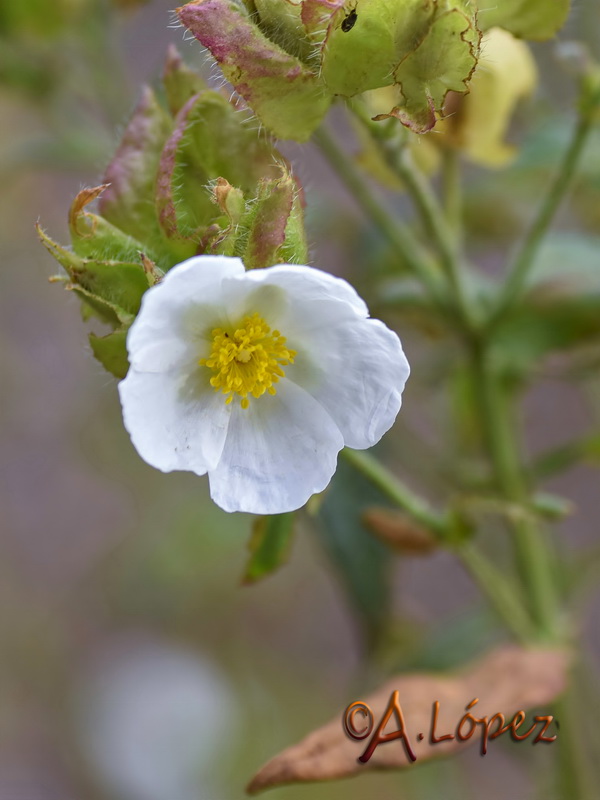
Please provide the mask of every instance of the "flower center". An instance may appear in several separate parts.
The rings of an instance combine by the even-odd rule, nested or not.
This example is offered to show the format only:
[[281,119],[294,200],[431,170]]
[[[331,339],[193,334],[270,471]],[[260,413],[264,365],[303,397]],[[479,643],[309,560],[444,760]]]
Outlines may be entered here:
[[272,395],[276,394],[275,384],[285,375],[282,367],[294,362],[296,351],[286,348],[286,338],[277,330],[272,331],[260,315],[256,313],[244,318],[237,329],[231,333],[219,327],[212,330],[213,342],[209,358],[200,360],[199,365],[209,367],[213,373],[210,382],[214,389],[228,395],[226,404],[230,404],[236,394],[240,396],[242,409],[249,406],[249,395],[257,399],[266,392]]

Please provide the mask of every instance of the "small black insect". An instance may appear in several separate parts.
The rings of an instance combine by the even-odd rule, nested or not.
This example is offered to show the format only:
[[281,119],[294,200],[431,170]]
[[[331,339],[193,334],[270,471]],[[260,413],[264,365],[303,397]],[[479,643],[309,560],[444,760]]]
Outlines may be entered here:
[[341,24],[341,30],[344,32],[349,32],[354,26],[357,20],[357,13],[356,8],[353,8],[345,17]]

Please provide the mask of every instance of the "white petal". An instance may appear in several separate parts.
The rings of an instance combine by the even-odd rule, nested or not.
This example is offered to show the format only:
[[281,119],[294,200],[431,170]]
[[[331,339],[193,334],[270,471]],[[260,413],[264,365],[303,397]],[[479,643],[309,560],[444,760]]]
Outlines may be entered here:
[[312,362],[313,370],[301,370],[300,355],[293,366],[286,369],[287,377],[298,382],[324,406],[342,432],[346,445],[356,449],[364,449],[374,445],[393,424],[401,405],[401,394],[410,371],[398,336],[379,320],[359,319],[352,322],[346,322],[324,329],[306,331],[302,337],[306,355]]
[[139,455],[148,463],[161,471],[186,470],[202,475],[217,464],[222,454],[231,415],[223,394],[215,392],[200,368],[188,374],[175,370],[163,373],[140,372],[130,367],[127,377],[118,384],[125,426]]
[[294,510],[304,505],[311,495],[324,490],[335,471],[338,453],[344,445],[342,435],[322,406],[299,387],[284,379],[280,382],[275,396],[266,395],[251,401],[249,408],[244,410],[237,404],[233,411],[223,454],[217,467],[209,472],[211,495],[214,501],[227,511],[242,511],[258,514],[276,514]]
[[228,302],[228,314],[233,325],[247,314],[258,312],[272,328],[277,328],[289,340],[299,328],[328,326],[343,320],[369,316],[367,306],[348,282],[317,269],[296,265],[279,265],[270,268],[253,270],[240,277],[224,280],[224,289]]
[[206,356],[209,349],[210,330],[227,320],[224,310],[223,279],[244,275],[244,268],[240,259],[220,256],[202,256],[189,259],[168,271],[162,281],[144,294],[140,311],[128,334],[127,344],[131,366],[139,370],[157,372],[168,370],[184,362],[191,363]]

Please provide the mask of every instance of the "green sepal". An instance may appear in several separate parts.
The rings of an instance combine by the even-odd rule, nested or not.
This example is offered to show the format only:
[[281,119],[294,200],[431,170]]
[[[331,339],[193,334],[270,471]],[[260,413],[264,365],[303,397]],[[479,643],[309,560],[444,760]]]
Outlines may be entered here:
[[142,296],[149,286],[148,276],[142,264],[134,263],[87,260],[55,243],[38,225],[37,230],[39,238],[48,250],[67,272],[69,280],[59,278],[54,280],[64,280],[67,289],[76,291],[97,316],[113,325],[132,320],[139,310]]
[[65,289],[72,292],[78,296],[81,301],[89,307],[94,316],[108,324],[115,329],[126,325],[130,325],[133,321],[133,316],[108,301],[93,294],[77,284],[66,282]]
[[284,514],[260,517],[253,524],[251,536],[248,544],[249,556],[242,581],[245,585],[254,583],[266,577],[288,561],[293,536],[295,515],[292,511]]
[[73,250],[79,256],[86,259],[96,259],[100,260],[134,262],[138,259],[140,252],[144,251],[154,255],[151,250],[113,225],[101,216],[85,211],[85,207],[98,198],[107,187],[102,185],[97,187],[87,188],[79,192],[71,207],[69,215],[69,226]]
[[92,333],[89,334],[89,340],[92,351],[95,357],[111,374],[120,379],[124,378],[128,371],[129,365],[126,344],[127,329],[119,329],[103,337],[99,337]]
[[206,245],[204,238],[216,216],[209,183],[220,175],[244,192],[255,193],[256,182],[264,175],[275,171],[272,148],[268,142],[257,137],[256,131],[244,123],[244,117],[220,94],[208,90],[192,97],[177,115],[174,130],[163,151],[157,181],[157,207],[160,223],[167,237],[173,240],[188,240],[195,243],[194,252],[204,252]]
[[486,30],[497,26],[509,31],[518,37],[538,41],[552,38],[564,24],[570,11],[571,0],[500,0],[496,3],[489,3],[485,0],[477,0],[481,10],[479,18],[482,29]]
[[243,220],[242,224],[248,225],[249,230],[243,257],[247,269],[264,268],[281,262],[281,252],[286,239],[286,233],[294,205],[294,198],[296,187],[294,180],[287,172],[282,177],[276,180],[264,181],[259,185],[258,196],[251,206],[248,217]]

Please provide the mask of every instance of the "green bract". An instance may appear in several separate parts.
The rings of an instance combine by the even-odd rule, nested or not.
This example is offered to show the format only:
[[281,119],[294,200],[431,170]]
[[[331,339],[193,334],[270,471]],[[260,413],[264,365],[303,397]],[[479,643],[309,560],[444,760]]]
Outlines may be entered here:
[[476,10],[470,0],[276,0],[255,0],[254,7],[231,0],[199,0],[177,9],[180,20],[214,56],[225,76],[254,111],[264,125],[279,137],[306,140],[318,125],[335,95],[350,97],[368,90],[396,86],[396,101],[386,116],[395,116],[414,131],[423,132],[432,128],[448,91],[465,92],[478,59],[480,35],[476,25]]
[[[149,87],[144,91],[100,186],[80,192],[72,206],[69,218],[72,249],[61,248],[39,228],[40,239],[68,273],[59,279],[83,301],[84,317],[95,315],[114,330],[105,337],[90,336],[93,353],[116,376],[123,377],[128,369],[124,335],[139,309],[143,293],[174,265],[199,253],[240,256],[248,268],[262,268],[277,263],[306,263],[307,258],[300,187],[278,152],[264,136],[260,136],[246,113],[239,110],[220,94],[207,89],[197,75],[183,65],[176,51],[170,53],[164,78],[166,106],[162,105]],[[91,203],[98,200],[98,214],[87,210]]]

